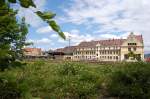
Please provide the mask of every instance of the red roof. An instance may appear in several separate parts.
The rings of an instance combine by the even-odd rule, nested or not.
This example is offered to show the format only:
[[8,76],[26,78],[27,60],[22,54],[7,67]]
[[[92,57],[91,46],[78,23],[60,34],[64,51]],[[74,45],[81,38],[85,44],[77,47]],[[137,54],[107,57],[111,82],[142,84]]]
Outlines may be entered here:
[[41,48],[24,48],[24,51],[29,52],[36,51],[34,50],[38,51],[41,51]]
[[[103,40],[95,41],[85,42],[81,42],[78,46],[79,48],[83,48],[86,47],[91,48],[96,47],[97,44],[99,44],[103,46],[121,46],[122,44],[126,39],[110,39],[108,40]],[[143,40],[142,35],[134,35],[135,37],[138,41],[143,42]]]
[[150,57],[149,57],[145,59],[147,61],[145,62],[150,62]]
[[72,53],[76,48],[76,46],[71,46],[69,47],[61,48],[54,50],[57,52]]

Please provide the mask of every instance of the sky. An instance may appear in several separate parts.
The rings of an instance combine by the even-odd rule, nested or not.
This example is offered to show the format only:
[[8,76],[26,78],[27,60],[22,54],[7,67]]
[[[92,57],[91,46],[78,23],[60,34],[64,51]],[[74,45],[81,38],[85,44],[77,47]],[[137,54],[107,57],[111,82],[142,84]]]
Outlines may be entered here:
[[[145,48],[145,53],[149,53],[150,51],[150,4],[149,0],[34,0],[34,1],[37,6],[37,8],[33,8],[31,7],[28,9],[23,8],[19,8],[19,11],[18,16],[20,17],[25,16],[26,20],[27,23],[30,24],[29,31],[29,33],[26,40],[34,43],[33,47],[36,47],[41,48],[44,50],[54,49],[63,47],[68,46],[68,39],[69,35],[71,40],[71,45],[76,45],[83,41],[99,40],[104,39],[120,38],[124,38],[128,36],[131,32],[133,32],[138,35],[143,35]],[[64,40],[60,37],[53,30],[34,13],[34,12],[38,10],[43,11],[51,11],[55,13],[56,13],[56,17],[54,19],[60,26],[62,30],[65,34],[67,38],[67,40]]]

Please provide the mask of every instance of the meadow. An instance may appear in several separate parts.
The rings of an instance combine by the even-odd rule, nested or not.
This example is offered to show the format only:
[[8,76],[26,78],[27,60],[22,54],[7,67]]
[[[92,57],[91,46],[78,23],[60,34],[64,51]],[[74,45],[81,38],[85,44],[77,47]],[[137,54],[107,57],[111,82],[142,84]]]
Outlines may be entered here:
[[72,62],[62,61],[58,62],[50,61],[36,61],[32,62],[26,62],[25,66],[19,67],[11,68],[0,73],[0,99],[150,99],[150,63],[127,63],[105,64],[92,63],[78,62]]

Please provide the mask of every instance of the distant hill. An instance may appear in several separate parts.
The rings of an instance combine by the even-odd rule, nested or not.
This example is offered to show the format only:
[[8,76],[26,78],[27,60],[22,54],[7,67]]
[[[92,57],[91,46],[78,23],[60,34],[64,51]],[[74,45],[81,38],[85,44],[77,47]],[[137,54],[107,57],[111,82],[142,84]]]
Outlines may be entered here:
[[144,56],[145,58],[150,57],[150,54],[145,54]]

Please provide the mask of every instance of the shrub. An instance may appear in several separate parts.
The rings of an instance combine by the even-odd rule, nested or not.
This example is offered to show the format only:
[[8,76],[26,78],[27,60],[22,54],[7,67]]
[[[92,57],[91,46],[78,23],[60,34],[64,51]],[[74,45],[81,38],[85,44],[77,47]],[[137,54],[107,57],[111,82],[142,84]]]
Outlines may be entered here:
[[28,87],[25,82],[23,83],[19,83],[16,78],[12,75],[7,74],[5,75],[0,75],[0,99],[29,99],[30,96]]
[[108,88],[107,90],[110,96],[122,98],[120,99],[150,99],[150,64],[144,63],[130,63],[122,66],[112,73],[111,77],[111,81],[108,82]]
[[49,91],[49,96],[42,98],[59,99],[92,99],[96,99],[96,98],[98,95],[97,90],[96,83],[98,80],[99,79],[97,74],[89,70],[84,65],[75,63],[66,63],[57,67],[54,73],[55,74],[55,78],[51,81],[50,82],[49,86],[47,86],[47,88]]

